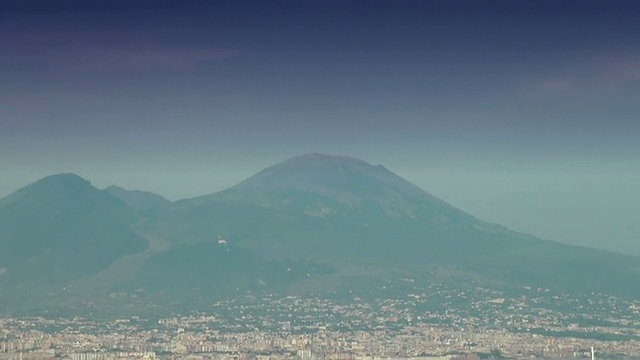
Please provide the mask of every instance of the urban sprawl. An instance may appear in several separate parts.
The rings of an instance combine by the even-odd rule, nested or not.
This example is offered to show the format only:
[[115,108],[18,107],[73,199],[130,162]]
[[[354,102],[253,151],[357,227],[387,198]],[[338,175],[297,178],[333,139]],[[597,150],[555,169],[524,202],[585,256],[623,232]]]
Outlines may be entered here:
[[480,288],[463,291],[434,286],[429,292],[410,294],[393,298],[373,300],[354,296],[349,299],[247,294],[235,299],[211,303],[209,310],[158,317],[138,316],[107,320],[89,316],[81,317],[29,316],[0,318],[0,359],[61,359],[84,360],[111,359],[323,359],[422,358],[439,359],[520,358],[590,358],[593,346],[597,358],[640,358],[640,301],[625,300],[598,294],[580,297],[551,294],[548,290],[526,288],[518,296],[508,296],[503,293]]

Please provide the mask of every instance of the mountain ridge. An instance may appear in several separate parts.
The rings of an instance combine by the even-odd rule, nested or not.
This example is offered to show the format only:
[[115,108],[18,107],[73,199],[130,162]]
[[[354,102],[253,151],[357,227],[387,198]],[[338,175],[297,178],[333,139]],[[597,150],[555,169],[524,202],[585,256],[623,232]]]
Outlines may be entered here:
[[138,190],[128,190],[116,185],[112,185],[102,190],[121,200],[131,208],[137,211],[146,211],[161,208],[172,203],[160,195],[150,192]]
[[87,180],[76,174],[72,173],[58,173],[60,174],[55,174],[44,177],[15,191],[3,198],[0,198],[0,206],[5,205],[10,202],[19,197],[34,191],[44,191],[46,186],[47,191],[58,192],[66,190],[64,189],[85,190],[92,188],[91,183]]

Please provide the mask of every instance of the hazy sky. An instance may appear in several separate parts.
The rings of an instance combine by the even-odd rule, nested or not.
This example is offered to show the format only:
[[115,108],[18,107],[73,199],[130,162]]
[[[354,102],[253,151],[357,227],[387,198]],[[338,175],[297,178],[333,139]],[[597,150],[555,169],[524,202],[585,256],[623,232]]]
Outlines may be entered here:
[[546,238],[640,254],[640,3],[636,1],[402,1],[348,1],[262,0],[258,1],[66,0],[40,2],[26,0],[0,7],[0,197],[51,173],[75,172],[102,188],[112,184],[153,191],[174,199],[215,192],[288,157],[311,152],[348,155],[383,165],[425,189],[480,218]]

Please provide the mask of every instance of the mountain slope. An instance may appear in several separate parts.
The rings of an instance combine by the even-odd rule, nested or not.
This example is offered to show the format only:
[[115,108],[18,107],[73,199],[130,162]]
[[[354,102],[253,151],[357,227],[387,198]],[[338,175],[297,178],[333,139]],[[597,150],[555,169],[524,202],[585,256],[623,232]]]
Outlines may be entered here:
[[247,290],[269,289],[270,291],[285,290],[295,281],[312,275],[330,273],[331,269],[309,262],[292,260],[278,261],[269,261],[252,251],[224,243],[212,242],[206,242],[179,246],[154,256],[145,263],[138,285],[153,291],[157,290],[174,293],[183,293],[195,289],[202,293],[214,296],[222,296],[237,293],[238,289]]
[[62,174],[48,177],[21,189],[0,201],[0,267],[4,270],[0,280],[21,282],[32,281],[41,283],[62,281],[98,272],[123,255],[143,251],[146,247],[146,241],[134,233],[130,226],[138,219],[136,213],[122,202],[110,195],[93,187],[89,182],[74,174]]

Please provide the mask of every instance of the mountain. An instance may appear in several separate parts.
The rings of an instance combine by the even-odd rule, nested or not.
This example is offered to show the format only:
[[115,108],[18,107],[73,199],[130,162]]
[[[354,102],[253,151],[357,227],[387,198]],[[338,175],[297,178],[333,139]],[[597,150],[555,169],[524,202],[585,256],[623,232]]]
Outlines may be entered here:
[[[261,246],[260,251],[277,255],[294,248],[315,247],[304,254],[294,251],[290,255],[306,256],[325,251],[337,256],[335,245],[350,248],[358,253],[391,247],[395,248],[396,238],[411,233],[422,238],[427,234],[415,234],[415,230],[425,230],[424,224],[431,224],[431,230],[441,229],[447,226],[460,226],[469,227],[482,224],[471,216],[453,207],[394,174],[382,166],[372,166],[363,161],[347,157],[312,154],[294,158],[264,170],[227,190],[211,195],[178,202],[170,216],[174,219],[183,219],[191,230],[191,236],[204,236],[193,241],[205,240],[217,226],[225,233],[239,231],[249,237],[271,234],[272,238],[251,245]],[[250,228],[240,226],[239,221],[251,223]],[[350,258],[355,254],[342,252]],[[178,235],[186,240],[190,236]]]
[[122,201],[131,208],[137,211],[147,211],[161,208],[170,204],[171,202],[163,197],[154,193],[136,190],[127,190],[121,187],[115,186],[110,186],[104,189],[104,191]]
[[120,200],[92,186],[89,182],[74,174],[61,174],[47,177],[19,190],[0,201],[0,267],[2,271],[0,281],[21,283],[30,282],[42,283],[59,282],[99,272],[121,256],[142,251],[147,247],[147,242],[134,232],[130,226],[139,219],[135,212]]
[[116,310],[124,306],[153,306],[164,304],[192,304],[195,298],[206,308],[206,300],[249,292],[335,294],[354,293],[379,297],[425,289],[434,284],[481,287],[516,292],[524,288],[547,288],[557,293],[581,294],[602,293],[633,298],[640,296],[640,258],[535,238],[480,220],[408,182],[386,168],[349,157],[311,154],[290,159],[268,168],[226,190],[213,194],[169,203],[157,195],[111,187],[101,191],[75,174],[49,176],[0,200],[0,310],[90,306],[94,312],[110,304]]
[[175,243],[204,241],[218,234],[224,234],[237,244],[274,259],[293,258],[310,259],[341,268],[374,264],[376,268],[413,274],[418,277],[435,272],[444,276],[452,272],[493,284],[545,287],[571,292],[586,292],[599,291],[620,294],[636,294],[640,288],[640,259],[633,257],[548,241],[517,233],[500,226],[484,222],[450,205],[403,179],[380,165],[375,166],[350,157],[310,154],[293,158],[264,170],[225,191],[176,203],[163,220],[165,234]]

